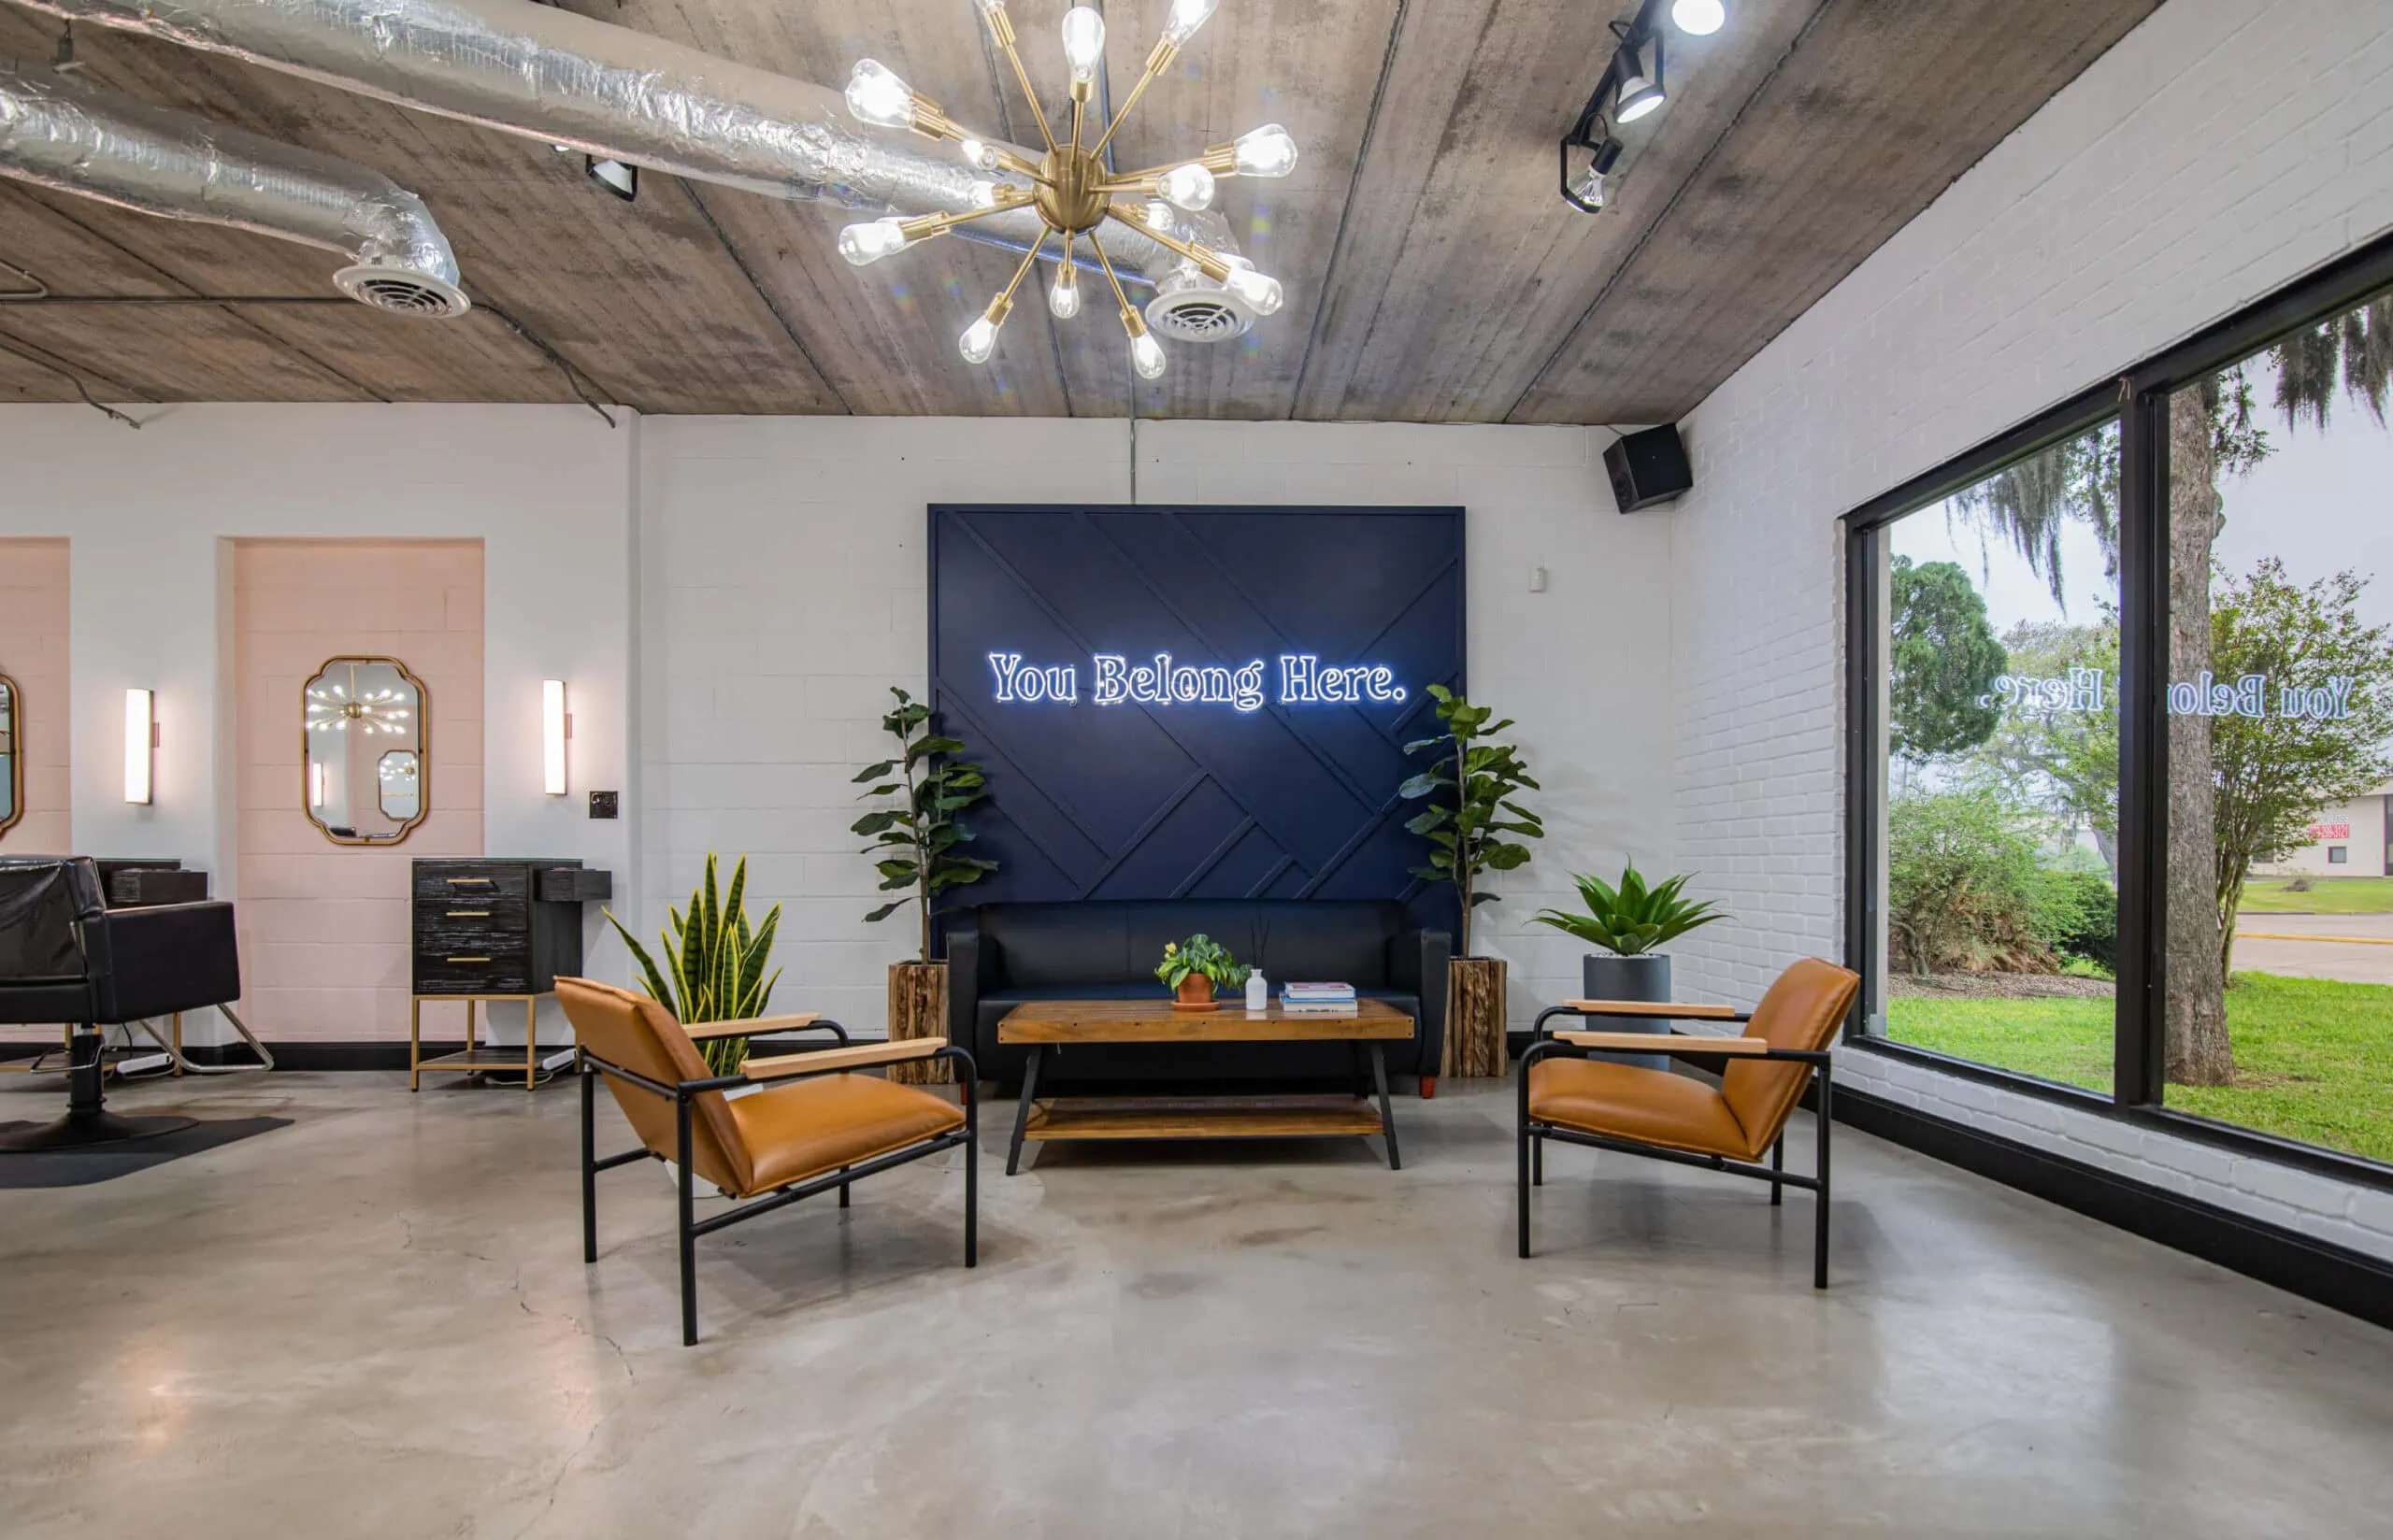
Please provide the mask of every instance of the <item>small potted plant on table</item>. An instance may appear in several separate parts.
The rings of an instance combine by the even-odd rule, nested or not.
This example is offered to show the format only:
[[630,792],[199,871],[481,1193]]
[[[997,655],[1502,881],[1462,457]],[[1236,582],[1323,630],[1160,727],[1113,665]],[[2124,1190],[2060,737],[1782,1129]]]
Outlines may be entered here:
[[1235,961],[1227,949],[1200,932],[1176,943],[1168,943],[1163,957],[1155,968],[1155,976],[1175,992],[1174,1009],[1208,1012],[1217,1008],[1216,986],[1242,987],[1252,969]]
[[[1669,956],[1655,949],[1697,928],[1727,917],[1709,902],[1689,902],[1681,896],[1689,877],[1677,875],[1650,889],[1630,862],[1616,887],[1583,873],[1572,877],[1588,912],[1575,915],[1549,908],[1533,917],[1538,922],[1560,929],[1601,949],[1583,958],[1583,986],[1586,999],[1663,1003],[1671,999]],[[1642,1018],[1612,1017],[1588,1020],[1607,1031],[1668,1032],[1670,1022]],[[1670,1067],[1665,1055],[1627,1055],[1620,1061],[1658,1070]]]

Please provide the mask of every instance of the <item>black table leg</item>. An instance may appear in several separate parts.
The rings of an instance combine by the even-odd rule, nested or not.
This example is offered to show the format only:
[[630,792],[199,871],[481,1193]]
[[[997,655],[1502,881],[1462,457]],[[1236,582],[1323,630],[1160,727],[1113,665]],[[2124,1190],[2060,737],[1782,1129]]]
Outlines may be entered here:
[[1400,1159],[1390,1101],[1383,1048],[1375,1040],[1369,1046],[1369,1057],[1386,1148],[1391,1170],[1400,1170]]
[[1028,1119],[1034,1105],[1039,1081],[1046,1050],[1046,1044],[1033,1044],[1027,1061],[1007,1162],[1007,1176],[1017,1175],[1020,1156],[1025,1139]]

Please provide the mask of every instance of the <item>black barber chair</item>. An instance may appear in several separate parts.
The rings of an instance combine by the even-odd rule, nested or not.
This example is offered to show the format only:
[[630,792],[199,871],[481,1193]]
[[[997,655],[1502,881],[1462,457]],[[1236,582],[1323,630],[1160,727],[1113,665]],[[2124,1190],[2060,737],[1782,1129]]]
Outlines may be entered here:
[[102,1027],[231,1003],[241,993],[232,904],[201,902],[114,910],[107,908],[94,863],[86,858],[0,858],[0,1023],[23,1024],[70,1023],[74,1028],[69,1059],[69,1111],[58,1121],[0,1136],[0,1153],[73,1148],[164,1134],[193,1126],[195,1119],[176,1117],[122,1118],[103,1109]]

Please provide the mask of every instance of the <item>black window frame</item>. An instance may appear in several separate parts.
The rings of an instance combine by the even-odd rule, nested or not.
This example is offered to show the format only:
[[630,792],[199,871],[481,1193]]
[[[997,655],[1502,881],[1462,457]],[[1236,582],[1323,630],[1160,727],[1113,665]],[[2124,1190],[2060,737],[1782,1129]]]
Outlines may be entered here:
[[[2172,345],[1845,513],[1845,962],[1865,978],[1844,1037],[1849,1046],[2202,1143],[2393,1191],[2393,1165],[2173,1110],[2163,1105],[2167,777],[2165,709],[2168,599],[2168,409],[2173,392],[2256,353],[2275,340],[2393,289],[2393,236],[2386,236],[2322,266],[2180,343]],[[1878,863],[1878,777],[1870,766],[1880,743],[1876,682],[1886,639],[1875,578],[1884,533],[1891,525],[2025,458],[2115,418],[2120,427],[2119,547],[2121,626],[2118,957],[2113,1089],[2108,1095],[1893,1041],[1868,1029],[1884,1003],[1873,996],[1884,931],[1874,879]]]

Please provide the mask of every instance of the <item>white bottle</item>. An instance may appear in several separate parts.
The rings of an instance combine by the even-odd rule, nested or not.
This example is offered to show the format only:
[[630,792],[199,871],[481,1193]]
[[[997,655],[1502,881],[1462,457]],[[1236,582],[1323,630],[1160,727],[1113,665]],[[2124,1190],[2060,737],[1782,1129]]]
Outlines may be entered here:
[[1245,983],[1245,1007],[1252,1012],[1260,1012],[1268,1009],[1268,983],[1259,970],[1252,970]]

